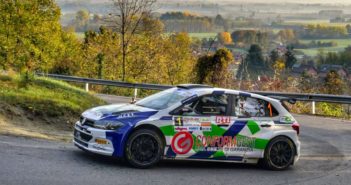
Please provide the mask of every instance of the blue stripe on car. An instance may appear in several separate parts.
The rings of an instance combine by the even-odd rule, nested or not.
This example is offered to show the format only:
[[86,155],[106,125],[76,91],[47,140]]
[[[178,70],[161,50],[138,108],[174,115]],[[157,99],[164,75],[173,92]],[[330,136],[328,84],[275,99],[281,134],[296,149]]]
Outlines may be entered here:
[[133,114],[133,117],[125,117],[117,119],[116,120],[116,116],[110,116],[104,119],[109,120],[115,120],[123,123],[126,125],[121,128],[117,130],[113,131],[106,131],[106,138],[111,141],[113,146],[114,150],[113,156],[118,157],[123,157],[125,145],[128,139],[128,137],[133,130],[134,126],[139,122],[147,119],[158,112],[159,111],[151,111],[147,112],[137,112]]
[[239,92],[239,96],[247,97],[251,97],[251,94],[249,93]]
[[213,91],[213,93],[211,94],[216,95],[221,95],[225,93],[225,91]]
[[225,136],[235,136],[244,128],[247,123],[247,121],[235,121],[233,125],[222,135]]
[[201,159],[207,159],[215,153],[215,151],[200,151],[191,156],[188,158]]
[[172,116],[164,116],[159,119],[161,120],[172,120]]

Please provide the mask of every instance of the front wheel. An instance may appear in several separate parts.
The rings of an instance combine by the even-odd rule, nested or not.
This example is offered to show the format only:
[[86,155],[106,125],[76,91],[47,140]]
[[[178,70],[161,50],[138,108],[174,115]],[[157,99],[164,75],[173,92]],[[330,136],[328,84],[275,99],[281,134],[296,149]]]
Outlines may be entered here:
[[163,148],[164,148],[162,140],[158,133],[152,130],[146,129],[141,129],[132,133],[127,142],[125,148],[125,157],[127,162],[133,166],[139,168],[148,168],[158,163],[162,156],[163,152]]
[[264,166],[265,167],[271,170],[284,170],[288,168],[293,163],[295,155],[295,149],[294,145],[291,140],[285,137],[279,136],[270,141],[268,145],[265,150],[264,158],[262,162]]

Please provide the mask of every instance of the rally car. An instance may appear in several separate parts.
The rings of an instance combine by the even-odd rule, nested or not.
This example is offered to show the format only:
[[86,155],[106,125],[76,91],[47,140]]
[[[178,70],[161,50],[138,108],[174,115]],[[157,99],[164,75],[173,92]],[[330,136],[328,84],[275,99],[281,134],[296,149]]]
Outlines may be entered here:
[[108,156],[123,158],[131,165],[138,168],[147,168],[153,166],[162,159],[188,160],[228,161],[242,163],[258,163],[272,170],[282,170],[287,168],[298,160],[300,152],[300,143],[298,138],[299,130],[299,125],[293,117],[279,100],[255,94],[227,89],[215,88],[204,85],[179,85],[179,86],[162,91],[134,103],[109,105],[93,108],[84,112],[79,121],[75,124],[74,137],[74,144],[82,150]]

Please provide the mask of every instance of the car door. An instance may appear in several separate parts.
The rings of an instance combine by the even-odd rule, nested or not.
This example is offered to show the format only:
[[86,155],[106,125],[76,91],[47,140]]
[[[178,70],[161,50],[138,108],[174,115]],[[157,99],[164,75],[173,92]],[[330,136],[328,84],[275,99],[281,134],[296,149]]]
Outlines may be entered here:
[[237,144],[236,136],[245,125],[245,122],[238,120],[236,116],[232,114],[233,112],[234,95],[230,94],[226,94],[224,93],[214,93],[200,97],[196,100],[185,105],[176,110],[173,116],[173,122],[175,133],[171,140],[171,146],[166,155],[172,154],[177,158],[206,159],[210,159],[223,160],[227,159],[234,160],[240,160],[245,152],[241,150],[236,150]]
[[250,158],[256,158],[263,157],[263,153],[265,148],[272,136],[274,132],[274,123],[275,119],[279,120],[278,111],[274,108],[272,104],[265,100],[256,97],[245,95],[239,95],[237,99],[237,103],[236,107],[237,115],[243,120],[245,120],[246,124],[242,130],[239,135],[242,140],[243,145],[245,152],[245,157]]

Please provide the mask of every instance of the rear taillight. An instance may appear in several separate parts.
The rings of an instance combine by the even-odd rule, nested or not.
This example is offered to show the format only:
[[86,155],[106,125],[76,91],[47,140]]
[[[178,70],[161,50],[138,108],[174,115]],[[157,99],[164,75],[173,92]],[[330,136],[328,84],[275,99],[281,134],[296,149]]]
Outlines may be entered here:
[[296,122],[292,124],[292,128],[297,132],[298,136],[300,131],[300,126],[298,122]]

